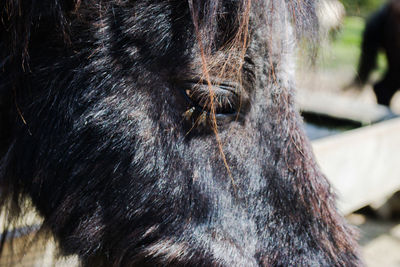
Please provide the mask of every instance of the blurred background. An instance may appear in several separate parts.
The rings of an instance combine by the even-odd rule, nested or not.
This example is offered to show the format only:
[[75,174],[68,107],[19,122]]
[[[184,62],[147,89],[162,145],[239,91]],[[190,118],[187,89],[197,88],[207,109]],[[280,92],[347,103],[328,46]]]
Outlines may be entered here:
[[[366,23],[391,1],[375,0],[322,0],[318,11],[321,23],[320,30],[323,39],[318,49],[317,58],[310,68],[303,68],[307,49],[300,53],[297,74],[298,91],[297,102],[305,121],[306,131],[312,142],[317,161],[337,192],[339,207],[349,221],[359,229],[363,256],[367,266],[400,266],[400,192],[400,118],[400,90],[395,93],[389,105],[379,105],[373,89],[374,85],[382,80],[388,68],[388,58],[383,47],[379,46],[375,67],[364,84],[362,84],[358,69]],[[374,22],[377,32],[386,34],[388,25],[397,22],[393,20],[382,26]],[[396,38],[400,38],[400,31],[394,30],[388,38],[396,44],[400,54],[400,43],[396,43]],[[375,36],[367,42],[379,42],[378,37]],[[399,8],[397,25],[400,30],[400,6]],[[396,61],[393,56],[389,60]]]

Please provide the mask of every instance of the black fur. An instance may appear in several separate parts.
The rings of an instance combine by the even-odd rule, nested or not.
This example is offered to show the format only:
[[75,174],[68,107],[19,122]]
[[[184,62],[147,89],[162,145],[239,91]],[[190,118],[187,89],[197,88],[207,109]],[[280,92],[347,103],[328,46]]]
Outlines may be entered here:
[[[8,209],[7,198],[18,208],[24,198],[30,198],[34,206],[44,219],[43,227],[54,233],[63,254],[78,254],[84,266],[359,266],[358,249],[352,231],[336,210],[330,186],[317,167],[301,125],[301,119],[293,104],[292,53],[296,39],[306,36],[312,37],[316,26],[312,1],[254,1],[251,6],[247,33],[246,11],[247,1],[222,0],[218,1],[97,0],[80,2],[49,0],[36,1],[0,0],[1,16],[0,32],[1,148],[0,178],[4,207]],[[202,112],[199,106],[209,98],[208,85],[197,82],[202,74],[220,82],[214,86],[217,109],[214,122],[212,107],[204,124],[199,122]],[[196,109],[187,120],[181,116],[194,105]],[[228,66],[238,66],[242,71],[236,75]],[[234,40],[239,40],[246,50],[234,45]],[[226,62],[229,70],[221,74],[221,68]],[[236,95],[224,89],[235,87]],[[187,88],[195,95],[186,96]]]

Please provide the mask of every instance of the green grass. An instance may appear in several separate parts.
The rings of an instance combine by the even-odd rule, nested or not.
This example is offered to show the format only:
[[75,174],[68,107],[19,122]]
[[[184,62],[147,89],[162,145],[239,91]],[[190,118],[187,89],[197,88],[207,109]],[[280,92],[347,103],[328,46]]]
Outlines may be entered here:
[[[346,17],[341,31],[337,33],[335,41],[323,47],[321,53],[320,67],[328,71],[344,67],[350,67],[353,69],[357,69],[358,62],[360,54],[360,48],[362,41],[362,34],[364,29],[365,21],[362,17]],[[386,67],[386,59],[382,52],[378,56],[378,64],[377,73],[383,73]]]
[[359,17],[347,17],[344,22],[342,30],[336,34],[336,40],[332,43],[328,44],[323,47],[321,55],[321,67],[325,69],[334,69],[344,65],[356,66],[357,64],[360,53],[360,47],[362,40],[362,33],[364,26],[364,20]]
[[347,14],[354,16],[368,17],[371,13],[372,12],[376,10],[387,1],[385,0],[341,0],[341,1],[346,9]]

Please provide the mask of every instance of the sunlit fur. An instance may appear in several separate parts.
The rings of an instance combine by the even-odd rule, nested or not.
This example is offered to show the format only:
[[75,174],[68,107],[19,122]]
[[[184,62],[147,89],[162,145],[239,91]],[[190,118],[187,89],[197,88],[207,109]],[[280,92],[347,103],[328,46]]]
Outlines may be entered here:
[[[353,232],[336,209],[331,188],[315,163],[309,143],[303,132],[301,119],[293,104],[294,53],[297,41],[304,40],[314,43],[317,26],[312,0],[235,1],[231,0],[135,0],[60,1],[54,0],[0,0],[0,94],[0,182],[4,208],[9,215],[17,214],[23,200],[28,198],[44,220],[43,227],[54,235],[63,254],[78,254],[84,266],[359,266],[358,249]],[[217,88],[227,83],[234,83],[241,102],[237,116],[233,119],[219,113],[211,105],[205,125],[196,125],[197,114],[182,116],[191,107],[182,91],[188,89],[185,84],[188,80],[206,84],[211,102]]]

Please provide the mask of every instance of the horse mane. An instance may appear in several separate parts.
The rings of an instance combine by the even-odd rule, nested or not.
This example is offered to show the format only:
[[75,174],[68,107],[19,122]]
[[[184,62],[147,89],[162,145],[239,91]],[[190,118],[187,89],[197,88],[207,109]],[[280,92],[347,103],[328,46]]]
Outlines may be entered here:
[[[70,25],[71,19],[80,15],[84,8],[92,5],[92,9],[98,9],[99,13],[115,4],[122,4],[127,1],[119,0],[109,1],[97,0],[88,0],[83,2],[80,0],[0,0],[0,44],[1,50],[0,59],[0,66],[4,69],[7,63],[12,62],[12,65],[19,65],[18,67],[24,71],[29,70],[29,43],[30,45],[33,30],[39,27],[49,27],[49,23],[59,35],[63,37],[66,44],[69,43]],[[275,12],[275,5],[283,1],[291,15],[291,19],[295,29],[296,35],[299,39],[305,37],[309,40],[316,40],[318,27],[317,18],[315,11],[315,1],[309,0],[264,0],[260,2],[264,9],[266,23],[273,23],[267,19]],[[208,46],[205,51],[212,51],[212,48],[218,28],[218,17],[225,15],[221,12],[223,0],[199,0],[201,1],[188,0],[192,14],[194,26],[202,29],[201,40],[207,40]],[[244,0],[240,1],[232,1],[231,5],[237,5],[238,23],[238,30],[233,43],[237,46],[246,47],[246,41],[244,37],[248,34],[248,24],[252,0]]]

